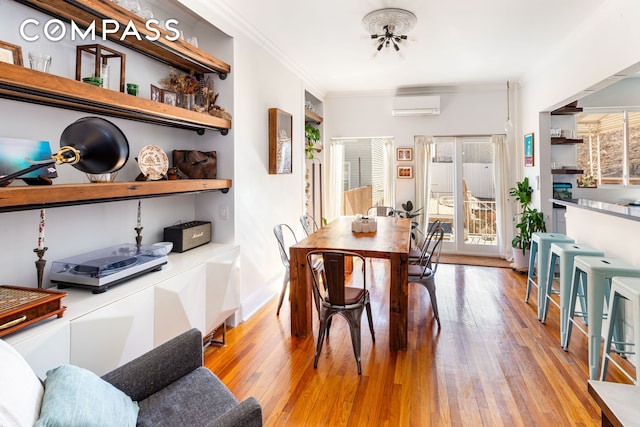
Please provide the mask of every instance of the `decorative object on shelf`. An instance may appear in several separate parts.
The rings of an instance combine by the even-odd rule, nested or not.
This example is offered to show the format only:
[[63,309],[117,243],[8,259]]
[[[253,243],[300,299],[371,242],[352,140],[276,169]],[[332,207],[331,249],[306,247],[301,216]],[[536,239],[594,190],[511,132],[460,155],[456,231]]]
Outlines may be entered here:
[[86,173],[87,177],[91,183],[109,183],[114,182],[118,174],[118,171],[110,173],[94,174]]
[[[0,174],[0,182],[5,176],[10,175],[12,171],[29,169],[35,164],[42,161],[50,161],[52,155],[50,145],[48,141],[39,141],[23,139],[9,138],[0,138]],[[19,175],[27,184],[38,184],[46,182],[51,183],[51,180],[57,177],[57,173],[55,165],[51,164],[46,168],[37,167],[29,172]],[[11,181],[7,180],[7,184]]]
[[0,41],[0,62],[8,63],[19,66],[23,66],[22,51],[20,46],[2,41]]
[[162,102],[162,89],[152,84],[151,83],[150,88],[151,100],[157,102]]
[[127,83],[127,93],[131,95],[136,96],[138,95],[139,87],[139,85],[134,83]]
[[524,153],[525,167],[534,166],[534,133],[530,133],[524,136]]
[[306,142],[305,147],[305,154],[307,159],[312,160],[314,159],[315,151],[315,144],[319,141],[321,137],[319,129],[315,127],[310,123],[306,122],[305,125],[305,138]]
[[288,174],[292,173],[292,115],[277,108],[269,108],[269,174]]
[[168,170],[168,158],[165,152],[160,147],[152,145],[147,145],[140,150],[137,158],[138,166],[142,174],[146,180],[159,180],[164,178]]
[[199,93],[201,89],[201,86],[197,78],[192,74],[187,74],[179,72],[171,67],[169,76],[159,81],[165,90],[171,91],[176,93],[176,106],[190,110],[191,110],[195,102],[195,95]]
[[165,88],[162,92],[162,101],[165,105],[166,104],[174,106],[177,106],[177,93],[166,89]]
[[142,242],[142,235],[141,233],[144,227],[138,226],[136,228],[135,226],[136,235],[135,240],[136,238],[136,244],[139,248],[141,246]]
[[352,222],[352,232],[357,233],[373,233],[377,232],[377,224],[375,216],[371,217],[361,215],[357,215]]
[[397,148],[396,151],[396,161],[412,161],[412,148]]
[[119,91],[124,93],[125,89],[125,75],[126,55],[115,50],[99,44],[92,44],[90,45],[82,45],[76,47],[76,80],[81,80],[81,75],[83,70],[82,63],[82,59],[86,54],[90,55],[93,59],[92,71],[93,73],[91,77],[102,77],[104,81],[103,83],[106,88],[109,88],[109,81],[108,74],[110,69],[109,64],[109,60],[115,59],[120,60],[119,77]]
[[197,179],[217,179],[217,155],[216,151],[205,152],[196,150],[173,150],[172,155],[173,165],[177,170],[178,178]]
[[45,253],[48,249],[46,246],[42,248],[34,248],[34,252],[38,258],[35,262],[36,269],[37,273],[37,285],[38,289],[42,289],[43,278],[43,274],[46,263],[46,261],[43,257]]
[[101,77],[85,77],[81,80],[85,83],[90,84],[97,87],[103,87],[103,78]]
[[369,33],[375,47],[374,58],[384,48],[392,48],[402,56],[400,52],[400,46],[405,45],[408,38],[406,34],[414,27],[417,21],[416,15],[409,11],[396,8],[387,8],[373,11],[366,15],[362,20],[362,24]]
[[29,59],[30,67],[33,70],[44,72],[48,72],[51,62],[52,58],[50,55],[37,52],[29,52],[28,55]]
[[0,337],[17,331],[27,326],[55,315],[59,318],[63,317],[63,312],[67,309],[62,304],[62,298],[68,294],[64,292],[13,286],[0,286]]
[[413,179],[413,167],[411,166],[397,166],[397,178],[400,179]]
[[585,174],[577,177],[577,186],[580,188],[597,188],[598,185],[597,180],[593,175],[589,174]]
[[514,198],[520,207],[520,212],[514,215],[514,219],[516,229],[516,233],[512,241],[514,264],[519,269],[527,269],[529,257],[527,252],[531,249],[532,235],[535,232],[546,232],[546,226],[544,218],[544,213],[534,208],[530,208],[533,190],[529,183],[528,176],[521,181],[516,183],[516,186],[509,189],[509,196]]

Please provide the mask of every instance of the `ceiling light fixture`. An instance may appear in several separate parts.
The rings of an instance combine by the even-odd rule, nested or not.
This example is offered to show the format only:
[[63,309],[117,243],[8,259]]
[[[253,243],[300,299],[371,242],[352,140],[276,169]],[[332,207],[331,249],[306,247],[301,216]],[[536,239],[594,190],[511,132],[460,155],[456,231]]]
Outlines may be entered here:
[[513,130],[513,123],[510,118],[510,84],[508,80],[507,83],[507,118],[505,124],[505,132],[508,134],[512,132]]
[[408,38],[407,33],[413,28],[417,21],[416,15],[404,9],[390,8],[376,10],[369,13],[362,19],[362,24],[367,31],[371,34],[370,38],[374,41],[375,51],[373,55],[374,57],[385,48],[392,48],[402,56],[400,52],[400,46],[405,43]]

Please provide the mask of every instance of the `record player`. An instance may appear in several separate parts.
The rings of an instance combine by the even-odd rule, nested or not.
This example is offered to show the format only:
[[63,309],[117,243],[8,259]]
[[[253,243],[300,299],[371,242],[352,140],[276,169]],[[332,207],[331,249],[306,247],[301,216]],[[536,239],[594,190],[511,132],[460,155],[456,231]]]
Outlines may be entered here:
[[125,243],[59,260],[52,263],[50,275],[51,282],[57,284],[60,290],[70,286],[90,288],[95,293],[105,292],[109,287],[143,274],[161,269],[168,260],[166,248],[152,245],[141,245]]

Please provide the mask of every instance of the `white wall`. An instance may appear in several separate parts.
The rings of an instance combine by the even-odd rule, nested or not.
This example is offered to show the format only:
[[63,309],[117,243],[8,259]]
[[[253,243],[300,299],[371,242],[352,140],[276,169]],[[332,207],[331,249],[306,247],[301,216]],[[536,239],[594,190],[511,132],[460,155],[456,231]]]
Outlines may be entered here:
[[[506,118],[506,81],[504,85],[500,84],[477,87],[431,89],[432,93],[441,95],[441,114],[435,116],[393,117],[391,113],[394,93],[327,95],[325,102],[325,138],[369,137],[394,137],[396,147],[413,147],[415,135],[442,136],[505,134],[504,125]],[[396,201],[398,205],[409,200],[415,200],[415,180],[396,180]]]
[[[280,290],[283,268],[272,229],[277,223],[288,223],[302,237],[299,219],[303,212],[304,150],[304,82],[282,63],[259,41],[242,31],[235,17],[221,16],[222,9],[214,8],[211,2],[200,2],[196,0],[183,0],[184,4],[233,37],[234,66],[232,72],[234,83],[234,115],[233,126],[235,153],[235,213],[236,242],[241,246],[241,282],[242,318],[246,319],[257,309]],[[293,173],[285,175],[269,175],[268,170],[268,109],[275,107],[293,114]]]
[[[532,168],[525,168],[524,174],[534,183],[540,178],[540,191],[534,191],[535,204],[545,212],[551,212],[552,178],[550,171],[550,142],[548,114],[539,114],[544,111],[550,111],[586,95],[585,89],[605,86],[608,78],[640,63],[640,26],[636,23],[640,12],[640,2],[633,0],[609,0],[593,11],[590,19],[565,42],[555,46],[552,59],[544,63],[532,61],[532,70],[521,82],[521,103],[522,113],[517,140],[521,141],[525,133],[535,132],[535,151],[536,165]],[[515,162],[520,163],[524,162],[521,149]],[[608,80],[612,83],[616,80]]]

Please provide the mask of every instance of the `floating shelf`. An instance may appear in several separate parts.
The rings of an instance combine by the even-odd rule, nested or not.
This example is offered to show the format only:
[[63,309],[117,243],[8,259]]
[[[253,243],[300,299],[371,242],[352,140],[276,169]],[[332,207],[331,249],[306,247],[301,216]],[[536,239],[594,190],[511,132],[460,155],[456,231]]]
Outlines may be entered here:
[[308,109],[305,109],[305,121],[309,122],[313,122],[319,125],[320,124],[322,123],[323,119],[322,117],[312,111]]
[[68,206],[134,199],[203,192],[218,191],[227,192],[232,184],[231,180],[219,179],[191,180],[180,180],[144,181],[101,183],[65,184],[59,184],[40,186],[12,186],[0,188],[0,212],[19,211],[52,207]]
[[201,134],[207,129],[214,129],[226,134],[231,127],[231,121],[206,114],[188,110],[88,84],[74,80],[10,64],[0,62],[0,97],[63,108],[96,113],[132,120],[194,130]]
[[[223,80],[230,72],[232,67],[222,61],[182,40],[169,41],[166,37],[174,35],[162,28],[154,27],[162,35],[156,40],[157,34],[145,27],[146,21],[137,15],[109,0],[16,0],[21,3],[67,22],[73,21],[79,26],[86,28],[95,22],[96,34],[101,35],[102,19],[116,20],[120,25],[120,30],[106,35],[109,40],[129,48],[164,63],[187,72],[194,72],[195,74],[218,73]],[[132,35],[123,38],[123,33],[129,22],[133,22],[138,32],[141,36],[141,41]],[[112,24],[108,28],[113,28]]]
[[563,145],[580,144],[584,142],[584,140],[583,139],[579,139],[560,137],[551,137],[551,144],[554,145]]
[[583,110],[581,107],[577,107],[577,102],[579,101],[575,101],[571,103],[557,109],[551,112],[551,115],[574,115],[583,112]]
[[563,174],[568,175],[582,174],[585,172],[581,169],[553,169],[552,168],[551,173],[555,175]]

